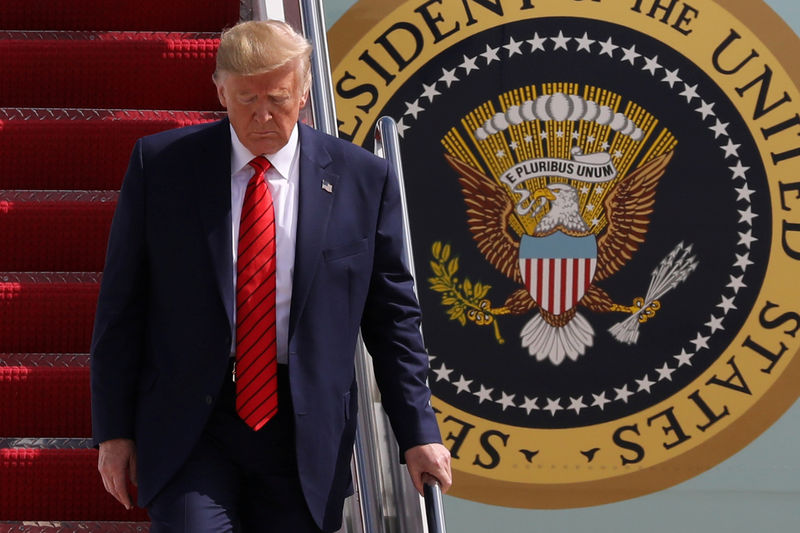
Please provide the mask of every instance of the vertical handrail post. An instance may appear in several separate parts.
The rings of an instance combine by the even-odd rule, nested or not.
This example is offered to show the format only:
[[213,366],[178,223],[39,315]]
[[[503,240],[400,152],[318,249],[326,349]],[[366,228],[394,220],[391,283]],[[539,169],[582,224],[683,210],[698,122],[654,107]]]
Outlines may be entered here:
[[251,4],[253,20],[266,20],[271,19],[285,21],[285,15],[283,7],[283,0],[253,0]]
[[[378,120],[375,130],[375,153],[389,161],[392,165],[398,179],[401,199],[404,246],[404,258],[407,267],[416,281],[415,269],[413,261],[413,254],[406,192],[402,165],[398,131],[396,123],[392,118],[385,116]],[[417,293],[415,285],[414,290]]]
[[311,100],[313,108],[314,128],[333,136],[338,136],[334,95],[325,24],[323,5],[322,0],[300,0],[300,10],[304,34],[314,45],[311,61],[312,78],[311,93]]
[[424,497],[425,503],[428,533],[446,533],[446,528],[444,514],[441,488],[437,480],[431,480],[424,483]]

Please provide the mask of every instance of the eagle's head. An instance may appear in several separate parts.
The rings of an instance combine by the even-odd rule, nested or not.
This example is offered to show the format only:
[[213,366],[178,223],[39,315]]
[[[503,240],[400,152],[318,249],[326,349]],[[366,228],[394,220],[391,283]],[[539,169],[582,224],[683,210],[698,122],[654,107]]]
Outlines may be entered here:
[[536,227],[534,233],[541,234],[549,233],[560,226],[569,233],[583,233],[590,230],[580,214],[578,192],[572,187],[564,183],[552,183],[545,187],[534,192],[534,198],[546,198],[550,203],[550,210],[539,222]]

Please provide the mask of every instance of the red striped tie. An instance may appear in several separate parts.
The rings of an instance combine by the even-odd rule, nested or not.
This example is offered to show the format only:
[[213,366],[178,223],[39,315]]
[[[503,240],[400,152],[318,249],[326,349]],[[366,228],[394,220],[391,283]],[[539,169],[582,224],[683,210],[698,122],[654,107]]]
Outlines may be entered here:
[[236,408],[239,415],[250,427],[257,431],[267,423],[278,410],[275,311],[276,272],[275,245],[275,221],[272,197],[265,180],[265,172],[271,165],[264,156],[254,158],[249,164],[256,170],[248,184],[243,203],[239,233],[237,268],[237,332],[236,365]]

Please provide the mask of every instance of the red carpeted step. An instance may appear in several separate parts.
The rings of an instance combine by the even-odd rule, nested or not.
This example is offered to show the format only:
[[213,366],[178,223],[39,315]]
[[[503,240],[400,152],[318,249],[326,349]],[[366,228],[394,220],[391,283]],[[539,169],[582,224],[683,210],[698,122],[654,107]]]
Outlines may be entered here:
[[224,112],[111,110],[75,109],[30,109],[0,108],[0,154],[14,154],[0,158],[0,190],[22,189],[97,190],[115,190],[119,189],[135,140],[142,136],[168,129],[220,119],[225,116]]
[[92,449],[38,449],[6,448],[0,450],[0,516],[3,520],[70,521],[90,520],[147,521],[146,512],[140,508],[128,512],[112,497],[106,493],[97,470],[97,452]]
[[210,33],[66,32],[0,32],[0,107],[26,107],[115,108],[203,110],[221,109],[210,76],[214,70],[218,35]]
[[[91,438],[91,415],[88,359],[81,359],[82,366],[66,366],[32,365],[28,363],[42,362],[40,358],[32,361],[18,360],[13,362],[24,364],[9,366],[0,366],[0,436],[11,437],[74,437]],[[0,365],[9,364],[14,357],[0,354]],[[50,360],[58,356],[43,356]]]
[[[236,22],[240,0],[142,0],[120,4],[96,0],[0,0],[0,225],[0,532],[149,531],[144,511],[126,512],[104,489],[96,469],[97,453],[81,438],[77,444],[54,443],[50,437],[81,437],[90,434],[88,355],[89,348],[100,275],[91,272],[101,269],[108,226],[116,195],[119,188],[135,138],[162,130],[219,118],[220,107],[211,79],[220,29]],[[209,113],[141,111],[145,109],[201,110]],[[43,435],[45,443],[26,442]]]
[[42,273],[38,274],[0,274],[0,349],[5,353],[89,353],[94,314],[99,290],[99,276],[91,274],[76,274]]
[[16,522],[0,521],[0,533],[73,533],[77,532],[84,533],[146,533],[150,531],[150,524],[141,522],[101,522],[97,521],[87,522],[62,522],[22,521]]
[[98,272],[103,270],[106,244],[118,193],[99,191],[73,192],[67,191],[0,191],[0,251],[0,272],[55,271],[82,272]]
[[108,0],[82,0],[78,3],[73,0],[49,0],[45,1],[17,0],[3,0],[0,12],[0,28],[8,30],[111,30],[204,31],[216,31],[235,24],[239,17],[239,0],[171,0],[167,2],[160,0],[138,0],[134,2],[116,2],[110,5]]

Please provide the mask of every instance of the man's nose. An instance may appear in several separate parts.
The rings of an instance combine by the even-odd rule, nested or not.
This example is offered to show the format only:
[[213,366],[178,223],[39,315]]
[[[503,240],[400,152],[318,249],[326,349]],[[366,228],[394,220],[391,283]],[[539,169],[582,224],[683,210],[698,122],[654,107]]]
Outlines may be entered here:
[[264,104],[260,104],[256,106],[254,113],[255,117],[258,121],[263,123],[268,121],[271,119],[272,115],[269,109],[269,106]]

